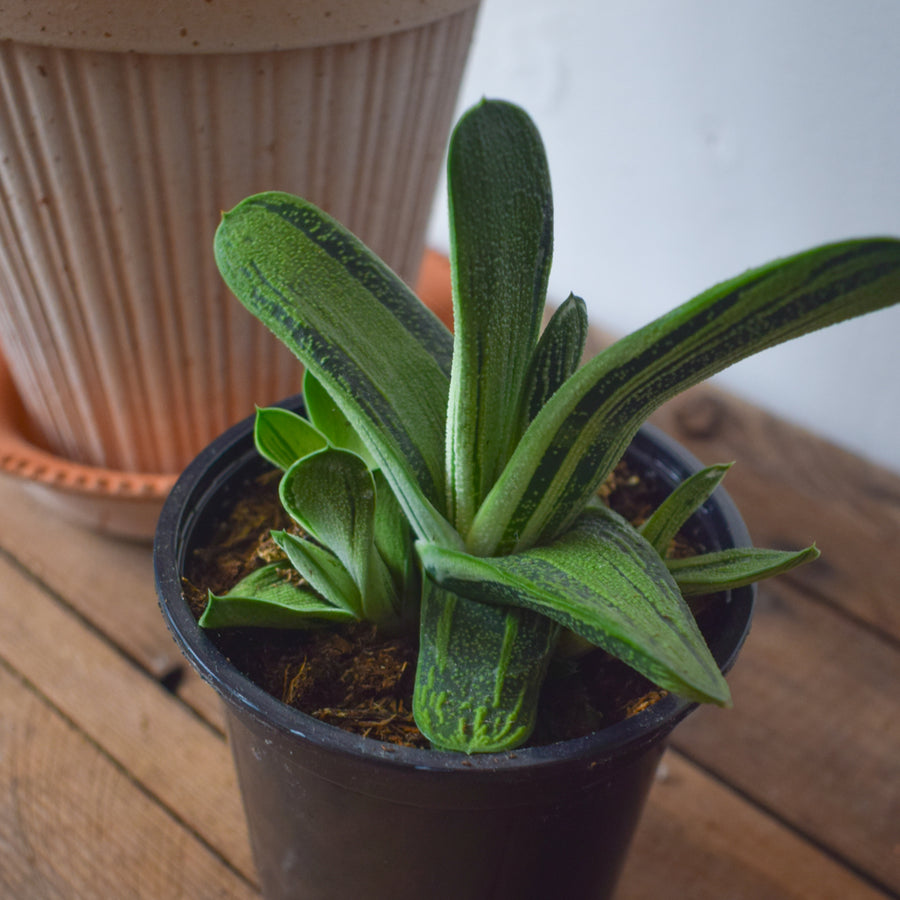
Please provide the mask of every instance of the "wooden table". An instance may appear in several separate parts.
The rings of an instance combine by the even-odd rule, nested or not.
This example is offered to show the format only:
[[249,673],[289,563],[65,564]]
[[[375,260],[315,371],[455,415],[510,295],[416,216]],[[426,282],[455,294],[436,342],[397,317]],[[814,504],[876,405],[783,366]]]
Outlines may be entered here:
[[[621,900],[873,900],[900,894],[900,480],[729,397],[700,387],[661,410],[656,421],[708,463],[739,459],[726,481],[758,544],[794,548],[816,539],[824,555],[819,563],[762,587],[753,632],[731,677],[735,710],[701,709],[677,730],[656,781],[618,895]],[[102,537],[55,519],[23,492],[22,485],[5,476],[0,484],[0,897],[12,900],[149,898],[153,900],[257,897],[254,870],[217,699],[184,663],[157,613],[149,548]]]

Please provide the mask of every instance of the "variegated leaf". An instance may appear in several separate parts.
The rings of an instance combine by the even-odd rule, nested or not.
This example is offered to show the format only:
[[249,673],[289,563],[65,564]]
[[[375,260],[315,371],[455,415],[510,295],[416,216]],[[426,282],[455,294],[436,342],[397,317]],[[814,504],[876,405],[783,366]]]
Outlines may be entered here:
[[532,421],[550,398],[577,369],[583,356],[588,330],[588,320],[586,306],[582,299],[572,294],[553,314],[540,338],[531,362],[524,398],[526,412],[525,423]]
[[534,728],[540,689],[560,631],[556,623],[530,610],[490,606],[447,592],[426,579],[421,608],[420,640],[413,708],[417,725],[437,749],[467,752],[496,752],[512,749],[525,742]]
[[764,266],[715,287],[609,347],[574,374],[550,400],[529,427],[512,458],[478,512],[466,540],[471,553],[489,555],[531,545],[565,532],[621,457],[639,427],[656,407],[686,388],[763,349],[842,320],[895,304],[900,298],[900,240],[870,239],[823,246]]
[[789,571],[796,567],[813,561],[821,555],[818,549],[814,545],[799,551],[781,551],[758,548],[737,548],[680,559],[667,560],[666,564],[683,594],[687,596],[707,593],[739,587]]
[[549,175],[540,135],[524,110],[506,102],[483,102],[472,109],[458,122],[451,139],[447,164],[451,241],[450,255],[454,310],[454,351],[447,425],[448,517],[462,534],[467,530],[478,507],[504,467],[522,431],[523,396],[533,350],[538,338],[552,253],[552,200]]
[[503,557],[480,558],[429,544],[417,545],[426,574],[447,590],[485,603],[524,608],[539,612],[613,654],[658,685],[693,700],[729,705],[730,692],[671,574],[655,550],[624,519],[606,508],[587,510],[567,533],[551,544]]
[[215,256],[222,275],[239,300],[292,350],[329,392],[385,473],[418,534],[453,544],[460,540],[439,510],[444,508],[444,438],[452,341],[450,333],[395,274],[346,229],[309,202],[287,194],[272,192],[249,197],[223,216],[215,238]]
[[672,541],[687,521],[702,505],[706,501],[723,479],[731,464],[718,464],[703,469],[691,475],[677,486],[639,529],[644,538],[664,557]]
[[263,567],[245,578],[224,595],[216,595],[210,592],[207,605],[199,621],[200,626],[206,628],[244,627],[307,628],[327,622],[351,621],[354,617],[347,610],[330,605],[308,587],[293,580],[285,563],[274,563]]

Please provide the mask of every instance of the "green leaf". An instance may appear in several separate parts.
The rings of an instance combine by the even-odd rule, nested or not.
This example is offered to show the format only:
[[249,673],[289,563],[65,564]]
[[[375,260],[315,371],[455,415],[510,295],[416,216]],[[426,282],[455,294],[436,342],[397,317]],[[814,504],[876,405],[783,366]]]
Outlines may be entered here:
[[303,389],[304,404],[310,421],[332,446],[355,453],[363,459],[370,470],[377,468],[377,464],[365,445],[351,425],[347,418],[312,372],[307,369],[304,374]]
[[327,440],[317,429],[297,413],[277,407],[257,408],[254,426],[254,440],[257,451],[265,458],[279,468],[286,471],[296,460],[327,447]]
[[525,395],[526,422],[533,420],[547,401],[578,368],[584,351],[588,330],[588,318],[585,302],[580,298],[571,293],[566,301],[554,312],[542,334],[532,358]]
[[447,459],[450,521],[464,534],[477,509],[505,465],[524,427],[519,417],[532,352],[538,338],[552,253],[552,200],[548,170],[540,135],[529,117],[518,107],[502,102],[481,102],[461,118],[451,137],[447,165],[451,240],[450,256],[454,311],[454,350],[447,425]]
[[405,606],[417,606],[420,594],[420,587],[412,532],[399,504],[392,492],[388,483],[379,470],[373,473],[376,489],[374,532],[375,545],[389,571],[401,603]]
[[215,235],[215,256],[222,275],[239,300],[296,354],[328,391],[386,474],[417,534],[453,544],[460,538],[438,510],[444,508],[444,438],[452,341],[449,331],[392,271],[347,230],[306,200],[273,191],[248,198],[224,215]]
[[419,650],[413,706],[415,722],[436,748],[471,753],[510,750],[526,742],[534,728],[540,689],[560,631],[557,625],[544,617],[522,609],[492,607],[442,590],[426,579],[423,591]]
[[388,621],[394,617],[396,600],[390,576],[374,544],[375,502],[375,482],[364,461],[352,452],[329,448],[306,457],[293,465],[282,478],[279,490],[282,506],[297,523],[335,555],[353,579],[361,595],[363,618],[375,622]]
[[770,550],[761,548],[738,548],[681,559],[666,560],[666,564],[683,594],[687,596],[710,593],[744,586],[788,571],[818,558],[821,552],[813,545],[798,552]]
[[706,645],[693,616],[662,559],[642,536],[619,515],[605,508],[586,511],[568,532],[552,544],[508,556],[484,559],[422,543],[417,545],[426,574],[447,590],[478,601],[533,610],[543,614],[623,660],[658,685],[693,700],[729,705],[729,689]]
[[490,555],[544,541],[565,532],[618,461],[640,425],[664,401],[743,358],[781,342],[839,321],[892,305],[900,299],[900,240],[872,239],[828,245],[758,268],[713,288],[604,350],[576,373],[558,390],[531,424],[507,466],[477,514],[466,543],[472,553]]
[[709,497],[720,483],[732,464],[718,464],[703,469],[693,474],[678,485],[660,505],[639,530],[643,536],[661,556],[665,556],[672,541],[686,522]]
[[223,596],[210,593],[207,605],[199,621],[200,626],[206,628],[251,627],[292,628],[308,628],[324,622],[340,622],[353,620],[353,616],[347,610],[331,606],[309,588],[292,582],[286,563],[272,563],[257,570],[242,580]]
[[337,557],[329,550],[315,544],[310,540],[288,532],[280,531],[272,531],[271,536],[284,553],[295,570],[308,582],[312,589],[327,600],[332,606],[344,609],[359,621],[364,618],[361,592],[353,578]]

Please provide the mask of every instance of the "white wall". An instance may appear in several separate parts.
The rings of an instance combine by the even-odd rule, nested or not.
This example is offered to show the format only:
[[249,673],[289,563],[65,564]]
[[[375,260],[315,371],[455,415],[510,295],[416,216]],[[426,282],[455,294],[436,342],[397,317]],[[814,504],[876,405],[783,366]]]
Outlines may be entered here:
[[[459,109],[485,96],[506,98],[525,106],[541,128],[549,154],[556,209],[556,244],[550,298],[561,299],[571,290],[585,297],[594,322],[617,333],[629,331],[713,283],[765,261],[824,241],[875,234],[900,234],[900,3],[892,0],[484,0]],[[719,376],[721,385],[900,472],[900,307],[769,350]],[[446,208],[442,189],[431,224],[431,242],[446,249]]]

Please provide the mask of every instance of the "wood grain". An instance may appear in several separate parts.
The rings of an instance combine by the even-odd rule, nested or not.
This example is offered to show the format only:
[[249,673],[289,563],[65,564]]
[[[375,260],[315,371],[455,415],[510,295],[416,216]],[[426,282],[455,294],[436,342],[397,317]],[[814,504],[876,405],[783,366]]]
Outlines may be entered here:
[[0,523],[0,546],[83,618],[159,682],[177,683],[178,694],[207,720],[224,732],[224,724],[218,699],[186,662],[168,631],[159,612],[155,591],[151,547],[147,544],[117,540],[74,525],[54,515],[48,507],[35,502],[14,479],[4,476],[0,480],[0,507],[5,511]]
[[42,591],[40,585],[0,557],[0,621],[0,657],[32,685],[151,794],[198,833],[204,834],[211,845],[250,880],[254,873],[231,756],[224,738],[159,686],[73,614]]
[[751,634],[730,678],[735,706],[731,711],[700,709],[675,731],[672,744],[741,792],[841,858],[854,861],[888,889],[900,894],[900,717],[900,654],[895,646],[835,610],[820,605],[789,583],[774,581],[762,588]]
[[5,667],[0,665],[0,896],[14,900],[107,900],[114,897],[135,900],[252,900],[259,897],[254,887],[204,844],[200,838],[148,796],[145,790],[86,737]]
[[776,900],[883,900],[888,896],[839,864],[827,854],[690,763],[670,749],[663,758],[617,892],[617,900]]

